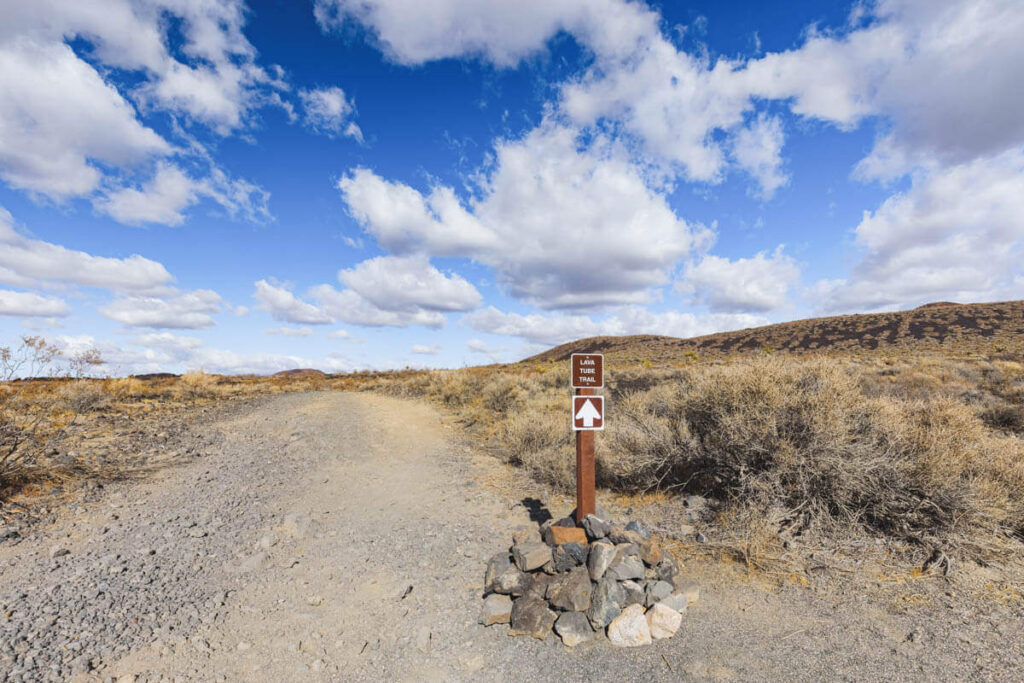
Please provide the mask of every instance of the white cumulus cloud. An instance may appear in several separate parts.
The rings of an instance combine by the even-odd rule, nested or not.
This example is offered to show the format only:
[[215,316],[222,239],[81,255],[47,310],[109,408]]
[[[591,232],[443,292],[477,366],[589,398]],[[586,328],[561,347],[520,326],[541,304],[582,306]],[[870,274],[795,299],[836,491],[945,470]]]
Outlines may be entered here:
[[761,252],[752,257],[733,260],[710,255],[706,256],[697,263],[686,268],[683,278],[677,284],[677,288],[681,293],[691,296],[694,302],[706,305],[714,312],[766,312],[782,308],[786,305],[789,292],[799,282],[800,270],[794,260],[783,253],[783,247],[779,246],[772,254]]
[[0,290],[0,316],[35,317],[64,317],[71,313],[70,306],[63,299],[43,296],[35,293],[6,290]]

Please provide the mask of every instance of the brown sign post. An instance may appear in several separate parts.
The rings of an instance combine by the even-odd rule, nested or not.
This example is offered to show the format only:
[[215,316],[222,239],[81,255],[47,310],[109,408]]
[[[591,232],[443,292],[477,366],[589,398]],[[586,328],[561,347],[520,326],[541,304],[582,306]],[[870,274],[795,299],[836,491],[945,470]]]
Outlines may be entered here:
[[595,513],[596,503],[596,485],[594,443],[594,431],[604,429],[604,398],[595,394],[595,390],[603,387],[603,354],[572,354],[570,360],[572,386],[577,394],[573,397],[571,417],[573,428],[576,432],[576,467],[577,489],[576,521],[580,524],[586,515]]

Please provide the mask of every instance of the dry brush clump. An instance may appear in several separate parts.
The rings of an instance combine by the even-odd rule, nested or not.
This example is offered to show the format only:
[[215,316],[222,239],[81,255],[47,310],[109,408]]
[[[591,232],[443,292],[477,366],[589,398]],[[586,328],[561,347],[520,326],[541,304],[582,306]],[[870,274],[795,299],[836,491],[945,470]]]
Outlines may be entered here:
[[1024,441],[992,432],[966,404],[947,397],[901,399],[890,396],[871,398],[862,393],[857,367],[833,361],[768,358],[728,365],[697,368],[677,382],[630,396],[616,407],[615,420],[610,421],[608,447],[602,452],[601,473],[607,483],[625,489],[680,488],[723,500],[727,507],[783,512],[782,521],[797,529],[834,533],[856,528],[878,534],[937,545],[955,546],[977,555],[1004,545],[1007,538],[1024,534]]
[[[765,354],[728,360],[655,368],[638,365],[608,371],[608,429],[597,441],[598,485],[626,493],[661,491],[698,494],[716,501],[716,522],[739,543],[753,538],[821,541],[874,536],[981,559],[1019,548],[1024,531],[1024,446],[1015,417],[1024,404],[1024,366],[1012,361],[910,354],[865,358]],[[573,436],[568,424],[568,378],[564,363],[528,363],[483,371],[476,369],[431,373],[390,386],[391,393],[425,396],[455,410],[496,455],[529,471],[539,481],[569,490],[574,482]],[[462,386],[467,392],[456,400],[449,393]]]

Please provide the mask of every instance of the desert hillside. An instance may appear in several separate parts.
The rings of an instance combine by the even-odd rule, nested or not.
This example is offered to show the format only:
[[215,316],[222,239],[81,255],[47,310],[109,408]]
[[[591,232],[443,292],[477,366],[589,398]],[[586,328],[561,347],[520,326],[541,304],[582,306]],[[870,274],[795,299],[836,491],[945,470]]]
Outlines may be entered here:
[[808,352],[854,352],[888,350],[931,350],[999,352],[1017,350],[1024,344],[1024,300],[1006,302],[963,304],[944,302],[926,305],[909,311],[837,316],[802,320],[687,339],[655,335],[586,338],[558,346],[528,359],[526,361],[558,361],[567,359],[574,352],[600,352],[628,361],[670,362],[691,357],[695,353],[702,357],[718,357],[767,350],[801,353]]

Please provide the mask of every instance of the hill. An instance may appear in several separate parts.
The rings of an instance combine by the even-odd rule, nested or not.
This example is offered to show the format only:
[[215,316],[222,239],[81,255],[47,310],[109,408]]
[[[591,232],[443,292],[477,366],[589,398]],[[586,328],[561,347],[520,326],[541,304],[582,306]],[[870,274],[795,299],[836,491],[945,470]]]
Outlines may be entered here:
[[654,362],[673,362],[697,354],[701,357],[721,357],[767,350],[794,353],[823,352],[861,352],[939,349],[961,352],[1019,352],[1024,350],[1024,300],[992,303],[958,304],[947,302],[928,304],[909,311],[837,316],[801,320],[686,339],[658,335],[608,336],[583,339],[558,346],[523,361],[563,361],[575,352],[600,352],[625,360],[648,360]]

